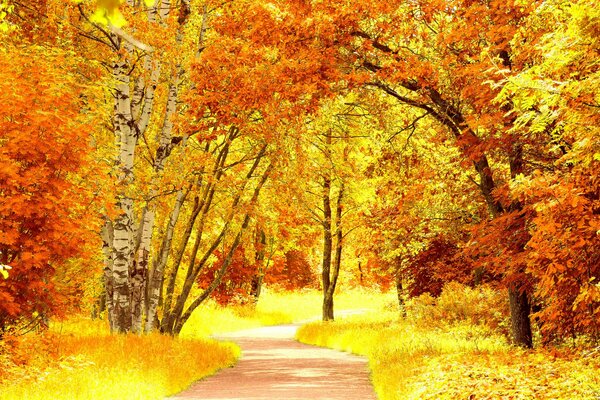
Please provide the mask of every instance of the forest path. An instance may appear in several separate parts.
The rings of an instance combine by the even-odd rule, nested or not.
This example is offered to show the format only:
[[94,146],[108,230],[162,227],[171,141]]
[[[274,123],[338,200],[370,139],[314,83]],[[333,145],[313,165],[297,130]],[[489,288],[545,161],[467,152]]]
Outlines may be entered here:
[[195,383],[188,389],[170,398],[174,400],[209,399],[216,400],[306,400],[310,399],[329,400],[372,400],[376,399],[369,377],[367,362],[365,358],[338,351],[302,344],[294,340],[295,332],[301,324],[291,324],[252,329],[219,335],[218,339],[234,341],[242,348],[242,354],[238,362],[234,367],[220,371],[215,375]]

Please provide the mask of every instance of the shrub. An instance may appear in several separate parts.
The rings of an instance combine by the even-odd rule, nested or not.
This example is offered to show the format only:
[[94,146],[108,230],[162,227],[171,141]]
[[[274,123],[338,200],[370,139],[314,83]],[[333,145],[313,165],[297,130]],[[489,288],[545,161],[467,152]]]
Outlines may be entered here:
[[509,309],[506,295],[488,286],[469,287],[456,282],[445,283],[440,295],[437,299],[426,293],[418,297],[408,300],[406,306],[407,316],[417,322],[430,326],[437,326],[441,324],[452,324],[460,322],[466,322],[476,325],[485,325],[492,329],[498,329],[503,333],[507,333],[508,325]]

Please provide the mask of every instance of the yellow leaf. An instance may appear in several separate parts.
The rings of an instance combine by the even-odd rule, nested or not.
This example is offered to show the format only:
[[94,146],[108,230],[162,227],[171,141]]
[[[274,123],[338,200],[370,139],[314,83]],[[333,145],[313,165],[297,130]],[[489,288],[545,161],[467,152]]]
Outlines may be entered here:
[[120,28],[126,25],[126,20],[122,14],[118,9],[114,9],[112,13],[108,13],[108,19],[110,23],[114,26],[118,28]]
[[105,10],[97,9],[94,13],[90,18],[91,22],[103,25],[107,25],[108,24],[108,20],[106,16],[106,12]]
[[4,265],[0,264],[0,274],[5,278],[3,279],[8,279],[9,276],[8,271],[9,270],[13,268],[7,265]]

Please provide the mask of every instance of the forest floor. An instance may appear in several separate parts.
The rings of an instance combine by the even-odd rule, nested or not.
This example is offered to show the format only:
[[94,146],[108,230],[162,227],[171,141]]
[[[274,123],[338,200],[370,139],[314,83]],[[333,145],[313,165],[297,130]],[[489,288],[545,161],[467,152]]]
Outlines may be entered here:
[[[121,400],[162,400],[171,395],[171,400],[204,399],[353,399],[373,399],[386,400],[497,399],[550,400],[561,399],[600,400],[600,346],[586,344],[581,337],[555,346],[542,346],[536,332],[536,350],[524,350],[511,346],[507,338],[508,305],[503,293],[482,287],[475,289],[456,284],[447,286],[437,299],[425,295],[406,301],[405,316],[399,314],[396,294],[354,289],[341,292],[336,298],[336,322],[306,322],[295,332],[301,322],[319,314],[322,296],[318,291],[290,292],[266,291],[257,305],[222,307],[210,302],[198,308],[185,326],[179,339],[161,335],[110,335],[105,321],[82,316],[52,324],[48,331],[0,341],[0,400]],[[294,341],[294,335],[305,344],[322,346],[353,353],[363,358],[340,352],[303,345]],[[240,350],[235,341],[244,349],[239,363]],[[361,313],[347,312],[360,309]]]
[[236,399],[252,400],[275,399],[297,400],[306,399],[340,400],[355,399],[368,400],[377,398],[370,382],[366,358],[347,353],[298,343],[294,338],[300,324],[285,325],[257,328],[220,335],[218,339],[234,341],[242,350],[241,358],[235,366],[194,384],[187,390],[171,398],[173,400],[209,399],[232,400]]

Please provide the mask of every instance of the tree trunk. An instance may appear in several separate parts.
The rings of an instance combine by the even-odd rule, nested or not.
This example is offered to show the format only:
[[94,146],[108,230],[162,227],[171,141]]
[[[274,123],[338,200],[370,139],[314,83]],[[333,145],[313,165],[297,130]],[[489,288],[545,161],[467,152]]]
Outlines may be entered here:
[[517,288],[513,287],[509,289],[509,299],[511,315],[511,327],[513,339],[516,344],[523,347],[529,348],[533,347],[530,317],[530,303],[526,292]]
[[333,246],[335,250],[331,271],[330,270],[331,276],[329,280],[329,285],[325,295],[323,310],[324,316],[326,315],[328,320],[334,320],[334,296],[340,271],[343,246],[342,212],[343,210],[343,200],[345,185],[342,183],[338,192],[336,204],[335,224],[334,229],[336,233],[335,236],[335,246]]
[[400,275],[399,270],[395,275],[395,283],[397,295],[398,305],[400,314],[402,317],[406,317],[406,310],[404,298],[404,292],[401,273]]
[[330,272],[331,274],[332,254],[333,243],[332,232],[332,213],[330,201],[331,183],[331,179],[326,175],[323,179],[323,191],[322,195],[323,207],[323,244],[322,267],[322,279],[323,301],[322,319],[325,321],[333,320],[333,298],[329,295],[330,291],[331,281]]
[[[116,196],[117,216],[111,224],[110,241],[108,231],[103,232],[105,259],[105,288],[107,295],[107,303],[108,317],[112,332],[141,332],[149,249],[142,245],[136,257],[134,253],[134,219],[133,200],[129,195],[130,188],[134,181],[134,162],[137,139],[147,128],[154,101],[154,89],[160,73],[158,68],[153,68],[151,57],[147,54],[144,58],[144,67],[147,73],[151,70],[151,84],[147,86],[143,74],[138,77],[131,88],[131,66],[128,60],[128,55],[134,52],[133,46],[126,41],[115,37],[115,41],[127,54],[118,54],[118,60],[112,64],[115,86],[114,91],[115,103],[113,117],[114,134],[119,147],[117,162],[119,169],[119,191]],[[141,228],[141,242],[147,241],[152,229],[145,224],[151,221],[145,220]],[[150,21],[154,21],[155,7],[150,7],[148,13]],[[128,0],[129,6],[136,7],[135,1]],[[148,215],[150,220],[154,215]]]
[[132,332],[140,334],[142,329],[146,298],[148,266],[150,247],[154,225],[155,211],[147,206],[143,212],[141,223],[141,229],[140,242],[138,248],[133,270],[131,276],[131,280],[132,294],[131,298],[132,318]]
[[[513,339],[516,344],[523,347],[529,348],[533,347],[530,317],[531,309],[527,291],[517,286],[509,287],[509,299],[511,319],[511,327]],[[523,149],[522,145],[517,141],[512,147],[509,153],[509,161],[511,176],[512,180],[524,172]],[[509,206],[509,211],[522,211],[522,205],[517,199]],[[527,233],[527,239],[520,243],[520,247],[521,251],[525,251],[525,246],[530,237]],[[521,229],[527,230],[526,222],[523,220]],[[523,266],[521,272],[525,271],[525,266]]]
[[330,296],[326,294],[324,297],[322,309],[323,315],[323,321],[333,321],[334,319],[334,300],[333,296]]
[[130,275],[133,264],[133,233],[134,229],[133,212],[133,199],[128,195],[128,190],[134,179],[133,173],[136,138],[131,112],[131,103],[129,81],[129,71],[130,67],[128,62],[120,60],[113,64],[113,75],[116,81],[115,96],[114,128],[116,136],[120,138],[119,166],[120,170],[119,179],[121,189],[117,196],[117,207],[119,214],[113,223],[113,253],[112,257],[113,263],[112,275],[113,293],[112,299],[113,309],[113,320],[115,331],[124,333],[130,331],[132,322],[131,311]]
[[[127,332],[131,330],[137,333],[142,331],[144,312],[153,309],[155,316],[156,307],[147,300],[147,293],[156,289],[148,283],[148,267],[156,208],[152,203],[155,193],[151,192],[141,220],[138,241],[134,244],[133,236],[135,229],[134,225],[133,200],[130,196],[130,187],[134,180],[133,169],[137,139],[144,135],[152,120],[155,97],[155,90],[161,78],[161,66],[149,50],[143,57],[143,72],[133,75],[134,68],[129,61],[131,55],[137,52],[136,44],[132,41],[114,34],[113,41],[118,59],[113,64],[113,77],[116,83],[114,92],[115,104],[113,119],[115,138],[120,148],[117,163],[120,170],[119,179],[120,185],[116,200],[118,215],[112,223],[111,238],[108,242],[103,231],[105,259],[105,284],[107,295],[107,305],[111,330],[117,332]],[[177,86],[184,72],[181,67],[181,61],[177,59],[176,70],[170,83],[160,140],[160,144],[156,154],[154,169],[159,174],[175,143],[171,138],[173,126],[172,119],[177,107]],[[136,0],[127,0],[127,4],[141,12],[145,10],[149,23],[167,27],[168,19],[173,12],[176,3],[171,0],[154,0],[153,5],[147,6]],[[189,0],[178,1],[179,11],[177,43],[182,44],[183,29],[189,19],[190,9]],[[148,319],[151,325],[154,319],[151,315]],[[156,276],[162,278],[162,271]],[[131,76],[138,76],[134,80]]]
[[[212,177],[208,180],[201,199],[197,199],[186,229],[169,278],[164,309],[164,317],[161,323],[161,331],[173,333],[178,320],[182,314],[186,302],[198,275],[210,256],[222,241],[228,231],[245,187],[264,155],[267,146],[263,146],[248,173],[243,186],[233,201],[231,210],[225,219],[225,223],[220,233],[196,265],[196,260],[204,231],[205,222],[211,207],[218,184],[223,174],[223,169],[228,155],[231,142],[238,137],[239,131],[236,127],[231,127],[228,138],[220,150],[212,171]],[[177,277],[184,252],[196,223],[196,217],[202,212],[196,230],[196,236],[183,285],[175,303],[171,307],[175,294]]]
[[[204,301],[209,297],[212,293],[221,283],[230,264],[233,259],[233,255],[238,247],[240,243],[242,235],[248,224],[250,219],[247,213],[241,228],[236,237],[221,267],[216,276],[209,286],[199,297],[195,299],[189,307],[183,313],[184,302],[178,302],[178,306],[180,303],[182,307],[177,307],[169,333],[173,335],[179,335],[180,331],[191,315],[194,310]],[[189,291],[181,292],[185,297],[181,296],[179,297],[187,299],[189,295]]]
[[[152,315],[146,315],[147,322],[145,328],[147,333],[154,325],[154,321],[159,295],[152,299],[153,305],[146,301],[145,294],[152,290],[154,295],[160,290],[160,281],[158,291],[156,287],[156,280],[151,286],[149,281],[145,280],[148,274],[148,262],[156,212],[156,205],[152,198],[156,195],[154,188],[150,194],[149,198],[150,204],[148,204],[144,213],[142,238],[138,252],[138,260],[135,269],[141,271],[133,277],[139,276],[142,279],[134,279],[133,284],[134,288],[139,288],[140,296],[134,296],[137,292],[134,290],[133,302],[134,312],[134,332],[141,332],[142,326],[142,310],[153,311]],[[179,80],[179,75],[174,83],[173,81],[169,86],[166,110],[161,131],[160,139],[160,143],[155,155],[154,166],[153,187],[157,182],[164,168],[165,163],[173,148],[172,136],[173,126],[172,119],[176,112],[176,103],[178,96],[177,84]],[[183,191],[179,190],[176,202],[176,207]],[[160,269],[158,276],[162,282],[163,277],[162,273],[164,269]],[[184,137],[183,144],[188,141]]]
[[154,267],[150,275],[148,283],[148,295],[146,317],[145,332],[149,333],[154,329],[157,312],[161,296],[161,290],[164,278],[164,269],[167,263],[176,224],[180,213],[181,207],[187,195],[188,191],[179,190],[176,199],[167,227],[161,248],[157,258],[154,263]]
[[[183,308],[189,295],[189,291],[181,293],[178,299],[177,307],[171,319],[171,325],[166,327],[168,333],[175,335],[179,334],[183,326],[197,307],[210,296],[215,289],[219,286],[233,258],[235,251],[239,245],[243,234],[250,223],[251,215],[248,211],[244,217],[243,222],[221,267],[216,276],[207,289],[190,304],[183,313]],[[266,169],[256,187],[250,200],[250,210],[256,203],[261,191],[273,168],[273,164],[270,164]],[[266,144],[261,150],[247,177],[249,180],[263,156],[266,149]],[[206,262],[207,254],[211,254],[222,240],[220,236],[213,244],[201,262],[200,266]],[[191,282],[195,281],[200,269],[200,267],[194,270]],[[235,205],[239,201],[239,197],[234,200]]]
[[[532,348],[531,328],[529,316],[530,308],[526,293],[517,288],[509,288],[509,298],[513,339],[516,344],[528,348]],[[482,154],[473,164],[480,177],[479,187],[485,199],[489,210],[494,219],[507,211],[521,210],[521,205],[517,202],[511,204],[508,210],[505,210],[501,203],[494,198],[493,192],[496,188],[491,169],[486,154]],[[462,151],[467,152],[473,147],[480,143],[480,139],[467,124],[459,111],[455,110],[447,116],[455,123],[454,127],[447,124],[459,139],[466,134],[471,140],[465,141],[468,145],[462,145]],[[517,141],[509,151],[509,165],[512,179],[523,172],[523,158],[522,146]],[[437,106],[448,106],[442,102],[436,101]]]
[[[433,87],[423,87],[418,84],[400,84],[403,88],[411,92],[427,93],[430,101],[422,103],[401,95],[386,84],[378,83],[372,84],[398,100],[402,103],[425,110],[439,122],[447,127],[458,140],[458,145],[463,155],[473,157],[473,151],[481,144],[481,140],[471,128],[459,109],[446,99]],[[500,202],[495,199],[493,193],[496,188],[491,168],[486,154],[476,150],[479,156],[473,161],[473,165],[480,177],[479,188],[484,197],[489,210],[493,218],[500,216],[506,211]],[[513,289],[509,298],[511,305],[511,317],[517,329],[513,329],[514,339],[517,344],[527,347],[531,346],[529,321],[529,308],[525,293],[518,297]],[[518,145],[511,149],[510,167],[513,178],[518,170],[522,170],[523,165],[522,158],[522,148]]]
[[113,295],[113,264],[112,259],[113,231],[112,222],[107,219],[101,230],[101,236],[103,243],[103,247],[102,247],[104,258],[104,301],[107,313],[111,333],[115,330],[114,319],[113,321],[114,314],[113,301],[112,303]]
[[[229,231],[233,222],[245,189],[254,174],[266,152],[266,144],[261,148],[246,176],[243,184],[232,202],[230,211],[224,219],[225,223],[217,237],[213,240],[204,253],[200,261],[196,262],[197,254],[199,250],[205,221],[219,180],[222,175],[222,168],[228,153],[228,146],[237,135],[238,130],[232,128],[231,135],[221,150],[217,158],[210,183],[205,188],[202,201],[195,204],[194,212],[202,210],[202,215],[196,231],[196,238],[189,262],[185,278],[175,304],[171,308],[171,303],[175,296],[175,279],[181,260],[179,256],[175,261],[167,289],[163,320],[160,325],[161,332],[173,334],[177,334],[193,310],[188,314],[189,308],[184,312],[185,307],[189,296],[199,274],[211,255],[222,242]],[[255,190],[249,204],[253,205],[257,199],[260,191],[272,167],[269,166]],[[182,255],[189,238],[188,230],[194,228],[194,222],[190,219],[187,226],[184,239],[180,245],[178,256]],[[191,304],[199,304],[217,287],[212,285],[197,299]],[[222,276],[216,276],[215,281],[222,279]],[[247,229],[243,224],[243,230]]]
[[258,230],[256,242],[257,250],[255,257],[255,261],[257,266],[257,273],[253,276],[251,284],[251,290],[250,294],[252,297],[254,304],[258,303],[262,288],[265,272],[265,266],[263,265],[265,258],[266,236],[264,230],[260,229],[256,229]]

